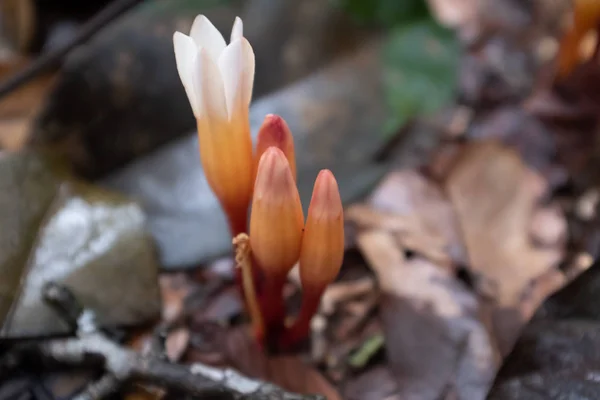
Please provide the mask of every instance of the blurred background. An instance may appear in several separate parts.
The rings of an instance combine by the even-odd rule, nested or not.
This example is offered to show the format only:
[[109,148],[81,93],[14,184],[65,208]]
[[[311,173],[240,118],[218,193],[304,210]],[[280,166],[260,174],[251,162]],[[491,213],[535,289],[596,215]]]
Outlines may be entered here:
[[[43,297],[49,282],[61,282],[121,347],[151,354],[153,340],[162,336],[169,361],[232,367],[251,378],[274,383],[292,392],[325,394],[329,399],[543,399],[564,392],[591,400],[600,388],[586,377],[598,364],[598,311],[585,307],[595,298],[599,228],[596,213],[598,195],[598,49],[596,1],[541,0],[0,0],[0,399],[69,399],[106,374],[99,367],[62,371],[25,360],[15,368],[14,347],[74,333],[75,326],[59,316]],[[231,240],[223,214],[204,177],[197,150],[196,124],[176,69],[172,38],[175,31],[188,33],[195,15],[205,14],[227,39],[236,15],[244,20],[244,32],[256,54],[256,72],[250,118],[253,138],[267,113],[282,115],[294,135],[300,194],[306,211],[317,172],[326,167],[336,174],[346,212],[346,258],[339,278],[325,294],[310,341],[299,353],[273,356],[257,349],[247,333],[243,307],[232,282]],[[106,394],[82,398],[189,398],[178,392],[156,389],[158,379],[142,386],[116,382]],[[549,356],[557,342],[584,360],[575,367]],[[291,309],[297,309],[301,293],[293,274],[285,292]],[[559,80],[555,69],[568,55],[573,62]],[[584,33],[576,10],[595,20]],[[586,322],[555,333],[564,321],[579,318]],[[565,35],[580,29],[583,34],[568,42]]]

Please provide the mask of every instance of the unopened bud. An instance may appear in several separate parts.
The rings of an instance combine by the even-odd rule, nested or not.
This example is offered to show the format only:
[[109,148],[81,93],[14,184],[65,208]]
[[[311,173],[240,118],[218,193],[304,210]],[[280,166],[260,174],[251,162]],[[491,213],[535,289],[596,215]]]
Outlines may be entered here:
[[284,278],[299,258],[304,218],[298,191],[287,159],[282,151],[275,147],[269,147],[261,157],[258,168],[253,197],[250,224],[250,241],[253,254],[259,268],[263,270],[267,277]]
[[558,58],[558,71],[559,77],[564,77],[573,71],[573,70],[581,60],[581,45],[587,35],[595,29],[597,30],[600,22],[600,1],[596,0],[574,0],[574,5],[572,25],[567,30],[561,40]]
[[319,291],[335,279],[341,267],[344,251],[344,232],[343,209],[337,183],[332,173],[328,170],[322,170],[316,179],[310,204],[304,233],[300,257],[300,275],[302,284],[305,291],[312,290]]
[[270,147],[277,147],[283,152],[288,161],[294,180],[296,180],[296,166],[295,153],[293,139],[291,132],[287,124],[283,118],[277,115],[269,114],[265,118],[261,127],[258,133],[257,140],[255,162],[255,171],[258,167],[259,161],[263,153]]

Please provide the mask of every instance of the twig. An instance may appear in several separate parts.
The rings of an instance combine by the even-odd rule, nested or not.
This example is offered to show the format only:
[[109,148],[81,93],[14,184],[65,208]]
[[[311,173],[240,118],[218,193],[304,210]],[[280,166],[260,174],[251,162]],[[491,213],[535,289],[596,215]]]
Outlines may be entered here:
[[30,342],[16,346],[0,359],[0,371],[5,372],[9,369],[22,369],[29,361],[41,365],[64,365],[81,367],[102,365],[105,373],[101,379],[91,384],[73,400],[85,400],[100,399],[109,394],[119,391],[122,386],[131,382],[137,382],[158,385],[194,396],[213,398],[256,400],[309,400],[323,398],[318,396],[289,393],[274,385],[245,377],[230,369],[217,369],[198,363],[187,366],[170,362],[153,354],[143,355],[120,345],[99,329],[93,329],[93,314],[73,304],[75,299],[66,288],[56,284],[46,286],[46,297],[51,297],[51,303],[61,314],[68,310],[80,310],[79,315],[69,313],[69,317],[77,320],[77,337],[51,339],[40,342]]
[[74,48],[86,41],[107,24],[123,13],[142,1],[143,0],[117,0],[107,6],[84,24],[74,38],[64,45],[50,52],[44,54],[39,57],[26,68],[17,73],[0,83],[0,99],[18,88],[39,74],[53,68]]
[[84,390],[84,391],[74,397],[72,400],[90,400],[101,399],[106,397],[117,392],[120,386],[120,382],[117,378],[110,374],[106,374],[96,381],[88,385]]
[[235,247],[235,259],[237,268],[241,268],[242,272],[242,280],[243,290],[251,320],[256,337],[259,341],[263,339],[265,334],[263,317],[259,306],[253,278],[251,255],[251,249],[248,234],[242,233],[236,236],[232,242]]

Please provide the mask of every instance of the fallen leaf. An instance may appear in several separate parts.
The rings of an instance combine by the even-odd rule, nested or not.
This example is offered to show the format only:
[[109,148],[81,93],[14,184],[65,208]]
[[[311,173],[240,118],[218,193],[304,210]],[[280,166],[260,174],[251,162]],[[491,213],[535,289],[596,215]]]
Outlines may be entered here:
[[428,0],[427,2],[434,16],[441,24],[451,28],[460,28],[468,24],[473,23],[477,15],[479,4],[479,0]]
[[493,323],[501,353],[508,354],[529,312],[520,309],[527,292],[535,280],[549,273],[556,268],[563,255],[563,244],[541,248],[534,245],[531,235],[532,218],[541,207],[540,202],[547,189],[547,182],[538,174],[527,167],[514,149],[491,141],[484,141],[466,146],[464,152],[452,170],[445,184],[446,189],[456,211],[463,233],[469,257],[469,268],[477,277],[475,284],[477,291],[492,301]]
[[162,300],[162,320],[168,323],[171,323],[182,316],[184,311],[184,300],[194,291],[195,283],[190,280],[189,275],[183,272],[179,272],[177,273],[162,273],[159,278],[159,282]]
[[[3,98],[0,104],[0,149],[15,151],[23,148],[29,137],[33,122],[46,96],[54,81],[54,74],[45,74],[32,80]],[[0,64],[0,79],[4,80],[18,72],[28,64],[23,59],[17,62],[8,64]]]
[[207,301],[207,303],[202,313],[202,317],[206,319],[227,323],[232,318],[244,312],[244,307],[241,300],[238,287],[233,285],[221,291]]
[[215,366],[223,367],[228,366],[251,378],[273,383],[289,391],[305,394],[322,394],[329,400],[342,400],[337,390],[322,374],[302,360],[297,356],[269,356],[259,348],[247,326],[242,326],[237,328],[216,330],[212,336],[211,350],[222,354],[225,362]]
[[350,206],[346,213],[348,219],[356,223],[363,228],[375,227],[381,229],[398,233],[398,239],[405,247],[435,260],[441,260],[449,257],[455,264],[463,264],[466,260],[465,252],[456,218],[451,205],[439,188],[416,171],[410,170],[394,172],[388,175],[370,197],[368,205],[372,208],[358,205]]
[[396,380],[389,368],[384,366],[378,366],[363,373],[349,381],[344,387],[344,398],[348,400],[370,400],[393,399],[399,399],[403,397],[398,396],[398,389]]
[[385,334],[387,355],[390,365],[398,384],[398,391],[401,399],[439,399],[451,387],[460,394],[460,398],[483,398],[490,386],[499,363],[495,344],[482,320],[483,316],[477,298],[448,271],[420,257],[405,258],[404,253],[389,233],[378,231],[366,231],[358,235],[357,242],[368,263],[376,272],[380,286],[383,292],[380,311]]
[[524,290],[532,281],[556,266],[561,257],[561,249],[539,249],[533,246],[530,235],[530,229],[533,216],[546,189],[546,183],[538,174],[527,168],[515,151],[505,146],[492,142],[479,142],[468,146],[448,177],[445,187],[456,211],[463,234],[469,257],[469,267],[487,280],[486,284],[493,288],[492,295],[499,307],[517,307]]
[[553,205],[538,209],[533,214],[531,223],[530,232],[532,239],[537,245],[545,247],[564,247],[566,243],[568,226],[563,212],[559,205]]

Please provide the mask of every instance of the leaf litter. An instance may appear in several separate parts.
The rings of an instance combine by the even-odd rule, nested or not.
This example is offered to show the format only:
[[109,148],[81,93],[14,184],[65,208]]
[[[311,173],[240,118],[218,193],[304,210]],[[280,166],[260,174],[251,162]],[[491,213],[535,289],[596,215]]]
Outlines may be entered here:
[[[600,83],[598,64],[584,64],[557,90],[553,84],[533,85],[535,69],[506,81],[509,70],[531,67],[521,60],[523,49],[514,49],[503,39],[495,38],[470,49],[463,64],[459,91],[467,105],[454,105],[461,123],[439,128],[439,142],[432,156],[416,165],[392,170],[365,201],[348,207],[345,214],[353,235],[348,237],[346,262],[339,280],[328,288],[312,325],[312,337],[301,353],[270,356],[256,346],[243,317],[243,307],[229,277],[220,273],[223,260],[194,273],[164,273],[160,279],[163,304],[162,327],[166,328],[167,357],[174,362],[200,362],[219,367],[231,366],[250,377],[266,380],[298,393],[321,393],[329,399],[484,399],[499,368],[523,328],[542,301],[587,268],[599,249],[590,240],[598,225],[578,230],[572,228],[596,220],[595,209],[598,202],[597,147],[599,101],[593,83]],[[472,1],[455,1],[456,10],[442,1],[431,1],[437,15],[445,24],[458,27],[464,37],[489,29],[490,15],[473,13]],[[131,335],[128,345],[142,352],[150,346],[156,326]],[[292,277],[286,289],[289,309],[297,309],[300,287]],[[158,399],[164,396],[148,388],[134,390],[127,399]],[[489,67],[493,60],[502,59],[504,53],[515,65]],[[509,18],[515,25],[523,19]],[[507,20],[492,19],[496,25]],[[508,31],[521,29],[513,24]],[[479,101],[485,106],[472,106]]]

